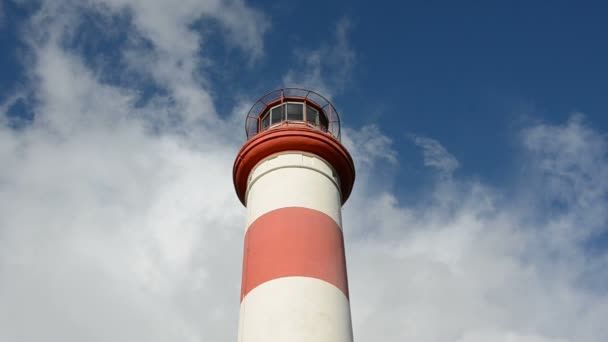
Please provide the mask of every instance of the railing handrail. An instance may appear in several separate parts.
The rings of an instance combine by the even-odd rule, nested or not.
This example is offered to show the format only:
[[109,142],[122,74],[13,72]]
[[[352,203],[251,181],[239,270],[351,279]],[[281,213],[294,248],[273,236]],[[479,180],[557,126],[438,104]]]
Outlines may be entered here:
[[338,140],[340,140],[341,135],[340,128],[340,117],[338,112],[331,102],[323,96],[311,90],[300,88],[280,88],[267,93],[259,98],[250,109],[247,115],[246,120],[245,127],[247,139],[249,139],[263,131],[260,127],[260,122],[261,116],[271,108],[287,102],[301,102],[305,104],[309,104],[313,107],[318,110],[320,115],[324,115],[327,120],[326,132]]

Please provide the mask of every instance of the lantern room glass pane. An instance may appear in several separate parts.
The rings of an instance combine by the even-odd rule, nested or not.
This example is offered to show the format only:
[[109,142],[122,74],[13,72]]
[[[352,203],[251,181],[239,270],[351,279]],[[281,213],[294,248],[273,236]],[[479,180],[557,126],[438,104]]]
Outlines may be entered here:
[[267,112],[265,116],[263,118],[261,122],[261,130],[263,130],[267,128],[270,124],[270,119],[271,117],[270,112]]
[[275,124],[280,122],[284,120],[284,107],[282,104],[281,106],[273,108],[271,111],[271,124]]
[[287,120],[300,121],[304,120],[303,115],[303,104],[297,103],[288,103],[287,106]]
[[327,130],[328,126],[328,121],[327,117],[323,114],[320,114],[319,117],[319,125],[325,130]]
[[310,106],[307,106],[306,111],[306,121],[307,121],[313,124],[318,125],[319,121],[319,115],[317,110]]

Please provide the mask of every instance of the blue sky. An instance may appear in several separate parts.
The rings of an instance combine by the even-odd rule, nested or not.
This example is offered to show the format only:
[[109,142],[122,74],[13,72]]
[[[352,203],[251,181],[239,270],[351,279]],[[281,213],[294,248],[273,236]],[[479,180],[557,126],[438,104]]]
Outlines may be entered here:
[[[562,122],[575,112],[583,112],[588,123],[602,131],[608,130],[606,93],[608,72],[605,62],[608,52],[603,40],[608,25],[603,19],[608,9],[600,2],[588,2],[580,6],[567,1],[546,2],[464,3],[409,2],[391,8],[354,2],[308,2],[282,4],[262,3],[253,5],[267,16],[260,25],[272,28],[266,32],[262,57],[251,57],[223,42],[216,24],[198,21],[191,24],[196,30],[207,33],[204,50],[217,59],[211,67],[199,66],[214,83],[214,98],[219,111],[231,111],[235,94],[249,93],[256,95],[281,85],[285,70],[322,44],[336,44],[329,39],[341,21],[347,21],[348,48],[353,54],[353,61],[344,75],[343,67],[328,62],[321,71],[337,89],[332,97],[351,125],[377,124],[396,141],[395,147],[410,159],[417,157],[406,135],[413,133],[426,135],[441,140],[463,163],[462,174],[481,178],[487,182],[504,184],[518,161],[513,159],[513,135],[526,123],[539,121]],[[6,96],[23,83],[24,66],[21,62],[25,53],[17,32],[36,5],[8,2],[4,5],[3,36],[1,43],[3,73],[0,96]],[[99,18],[89,14],[91,20],[79,26],[81,30],[69,43],[88,57],[91,65],[103,63],[108,70],[102,75],[109,82],[134,82],[111,72],[118,57],[115,49],[126,42],[119,32],[108,33]],[[424,177],[424,172],[409,164],[404,165],[408,180]],[[129,13],[111,18],[113,25],[129,26]],[[162,91],[161,87],[147,84],[141,89],[148,95]],[[24,111],[20,103],[14,111]]]
[[183,1],[179,6],[162,0],[0,1],[0,275],[0,322],[0,340],[101,341],[235,340],[244,213],[231,187],[231,162],[245,138],[243,128],[246,111],[261,94],[282,86],[305,86],[330,97],[343,118],[343,142],[353,154],[358,170],[354,192],[343,211],[356,340],[579,342],[605,340],[608,309],[608,115],[608,49],[606,42],[608,6],[600,2],[486,2],[410,1],[390,6],[366,2]]

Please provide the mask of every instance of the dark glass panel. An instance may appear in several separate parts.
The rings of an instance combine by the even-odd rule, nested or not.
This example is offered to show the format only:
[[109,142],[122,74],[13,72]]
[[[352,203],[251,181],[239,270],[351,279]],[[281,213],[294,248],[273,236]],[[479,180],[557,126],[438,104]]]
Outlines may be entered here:
[[270,124],[270,116],[271,118],[270,112],[267,112],[263,118],[262,117],[261,126],[261,130],[263,130],[269,126]]
[[306,121],[307,121],[314,124],[318,124],[319,122],[319,118],[318,111],[312,107],[311,106],[307,106],[306,117]]
[[284,105],[281,105],[281,106],[274,108],[271,111],[271,124],[275,124],[285,120],[284,117]]
[[320,113],[319,116],[319,125],[326,130],[328,126],[328,120],[326,116],[322,113]]
[[303,119],[303,104],[295,103],[288,103],[287,106],[287,120],[302,121]]

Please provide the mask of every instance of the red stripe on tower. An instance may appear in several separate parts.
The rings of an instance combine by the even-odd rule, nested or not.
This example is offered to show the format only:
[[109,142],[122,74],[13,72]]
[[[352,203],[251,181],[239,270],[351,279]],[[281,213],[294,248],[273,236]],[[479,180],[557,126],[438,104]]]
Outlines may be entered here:
[[325,281],[335,286],[348,298],[348,288],[342,231],[333,219],[321,212],[306,208],[290,207],[275,210],[267,213],[255,220],[246,233],[244,255],[241,300],[253,289],[263,283],[277,278],[293,276],[310,277]]

